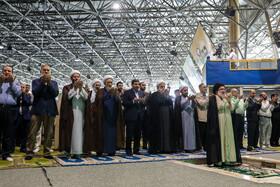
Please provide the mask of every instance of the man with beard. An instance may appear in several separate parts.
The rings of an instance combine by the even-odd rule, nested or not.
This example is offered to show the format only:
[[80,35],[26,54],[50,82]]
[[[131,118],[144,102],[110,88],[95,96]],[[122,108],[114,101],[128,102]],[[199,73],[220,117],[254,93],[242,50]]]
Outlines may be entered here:
[[124,92],[122,105],[124,106],[124,110],[126,127],[126,154],[128,155],[132,155],[132,151],[131,147],[132,139],[132,137],[134,141],[133,154],[140,154],[139,150],[140,150],[141,129],[142,127],[143,118],[145,105],[145,96],[143,91],[139,90],[139,80],[134,79],[131,83],[132,89],[126,91]]
[[20,152],[25,152],[26,154],[26,142],[28,134],[30,119],[31,118],[30,113],[29,107],[31,106],[31,96],[26,93],[24,84],[21,84],[21,89],[22,93],[20,97],[17,98],[17,104],[15,114],[15,124],[13,132],[12,145],[12,152],[14,152],[15,148],[16,142],[20,142]]
[[155,92],[151,95],[150,106],[150,114],[151,122],[152,134],[150,142],[149,153],[152,154],[159,152],[162,153],[168,153],[172,152],[174,148],[172,147],[173,143],[173,141],[172,143],[173,138],[172,136],[174,129],[172,129],[172,121],[173,123],[172,114],[172,105],[173,103],[171,97],[169,96],[169,92],[165,87],[166,85],[164,81],[159,81],[157,84],[157,91]]
[[226,93],[224,84],[218,82],[214,85],[213,90],[214,95],[210,97],[209,102],[209,107],[207,117],[207,129],[206,140],[207,160],[207,164],[209,165],[213,164],[217,166],[222,166],[222,164],[227,165],[231,165],[236,163],[242,163],[241,159],[240,152],[236,152],[235,147],[234,137],[231,116],[232,105],[231,102],[231,93]]
[[55,117],[58,113],[57,106],[55,98],[56,98],[59,92],[58,90],[58,86],[56,81],[51,80],[51,68],[47,65],[41,65],[41,77],[32,81],[32,92],[34,96],[34,100],[32,105],[31,114],[31,118],[29,132],[27,140],[27,153],[26,160],[31,160],[34,154],[33,150],[35,146],[36,136],[40,128],[42,123],[44,127],[44,157],[50,159],[54,159],[50,154],[52,143],[53,133],[53,129]]
[[[10,152],[12,147],[12,143],[11,139],[12,137],[12,133],[15,121],[15,109],[17,102],[17,97],[20,96],[21,92],[21,88],[20,84],[13,76],[13,67],[9,66],[4,66],[2,69],[2,73],[0,76],[0,122],[1,120],[0,127],[0,138],[2,138],[2,159],[5,160],[9,161],[13,161],[13,160],[10,156]],[[1,130],[2,132],[2,136],[1,136]]]
[[145,109],[144,113],[142,126],[141,130],[142,138],[143,147],[141,148],[146,149],[148,148],[147,144],[148,146],[148,142],[149,126],[150,122],[149,115],[149,105],[150,95],[152,94],[145,92],[146,90],[146,83],[144,82],[140,82],[140,90],[144,92],[145,98]]
[[122,110],[121,102],[117,93],[117,89],[112,88],[113,77],[106,75],[103,80],[105,87],[100,89],[97,91],[95,101],[93,107],[94,128],[93,129],[93,149],[97,154],[97,156],[102,156],[102,153],[108,153],[109,156],[114,156],[117,149],[124,148],[125,134],[125,129]]
[[68,85],[64,86],[62,93],[62,97],[60,115],[60,124],[59,129],[60,134],[59,137],[59,143],[60,151],[64,151],[65,155],[70,158],[72,154],[77,159],[81,158],[80,156],[83,152],[83,141],[88,139],[84,135],[84,124],[88,122],[86,117],[88,114],[87,105],[89,105],[89,99],[88,95],[86,91],[83,87],[83,81],[80,80],[80,72],[74,69],[70,74],[70,76],[72,83]]
[[272,111],[274,110],[274,106],[273,103],[275,102],[276,98],[277,97],[273,97],[269,102],[267,99],[267,95],[265,92],[261,92],[260,97],[261,98],[263,99],[261,103],[261,107],[259,111],[259,116],[260,124],[259,122],[260,128],[260,147],[262,148],[271,147],[270,145],[270,141],[272,126],[271,121]]
[[116,84],[117,88],[117,93],[122,101],[123,97],[123,96],[125,89],[123,89],[123,83],[121,82],[119,82]]
[[97,90],[99,90],[101,86],[101,80],[97,79],[94,79],[92,83],[91,83],[93,90],[90,92],[89,93],[91,99],[91,103],[93,106],[94,100],[95,102],[96,94]]
[[246,110],[246,114],[248,125],[247,123],[248,140],[248,144],[247,151],[251,151],[255,148],[257,148],[258,141],[259,135],[259,121],[258,112],[261,107],[261,103],[263,99],[264,98],[260,98],[259,100],[254,99],[256,94],[256,91],[253,89],[252,88],[249,92],[249,94],[245,102],[248,102],[248,106]]
[[181,93],[181,95],[176,98],[175,105],[175,126],[177,130],[177,133],[175,138],[177,139],[176,145],[177,147],[178,145],[177,150],[181,151],[183,150],[186,152],[193,152],[201,149],[201,144],[197,126],[195,120],[194,115],[194,111],[196,107],[195,98],[195,96],[189,96],[188,93],[188,87],[184,85],[183,85],[178,89]]
[[278,102],[278,94],[271,94],[271,99],[274,98],[275,98],[275,102],[273,103],[274,107],[274,110],[272,112],[272,119],[271,117],[272,125],[272,131],[271,135],[270,144],[272,146],[279,146],[280,130],[280,104]]

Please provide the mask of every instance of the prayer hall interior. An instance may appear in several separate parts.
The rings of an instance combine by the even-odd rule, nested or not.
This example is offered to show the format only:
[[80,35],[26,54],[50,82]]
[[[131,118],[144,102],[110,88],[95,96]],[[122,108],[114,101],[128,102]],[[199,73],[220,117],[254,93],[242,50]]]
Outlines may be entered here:
[[279,50],[280,46],[280,0],[18,0],[0,0],[0,179],[0,186],[202,186],[280,186],[280,101],[278,97],[280,90]]

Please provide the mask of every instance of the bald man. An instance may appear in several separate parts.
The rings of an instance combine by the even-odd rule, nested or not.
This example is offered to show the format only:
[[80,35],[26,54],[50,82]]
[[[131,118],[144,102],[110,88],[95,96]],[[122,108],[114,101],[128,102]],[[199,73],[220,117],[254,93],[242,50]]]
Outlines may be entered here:
[[273,103],[275,102],[276,98],[277,97],[273,97],[269,102],[267,99],[267,95],[265,92],[261,92],[260,94],[260,98],[262,98],[261,107],[259,111],[260,121],[259,123],[260,127],[260,144],[261,148],[271,147],[270,144],[270,140],[272,128],[271,118],[272,116],[272,111],[274,110],[274,106]]
[[247,151],[251,151],[255,148],[258,148],[257,143],[258,145],[259,131],[259,125],[258,112],[261,107],[261,103],[263,99],[261,98],[258,100],[255,99],[256,91],[253,89],[252,88],[249,92],[249,94],[245,102],[248,102],[248,106],[246,110],[247,119],[248,125],[247,123],[248,140],[248,144]]

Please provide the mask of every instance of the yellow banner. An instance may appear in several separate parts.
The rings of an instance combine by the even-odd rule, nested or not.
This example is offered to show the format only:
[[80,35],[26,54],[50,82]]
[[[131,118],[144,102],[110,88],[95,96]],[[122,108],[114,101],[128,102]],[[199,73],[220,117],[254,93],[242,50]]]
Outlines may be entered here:
[[211,60],[217,59],[213,56],[213,54],[215,51],[214,45],[212,43],[210,39],[200,24],[199,25],[196,32],[196,33],[194,37],[193,42],[190,48],[190,51],[195,61],[201,70],[206,62],[207,58],[209,55]]

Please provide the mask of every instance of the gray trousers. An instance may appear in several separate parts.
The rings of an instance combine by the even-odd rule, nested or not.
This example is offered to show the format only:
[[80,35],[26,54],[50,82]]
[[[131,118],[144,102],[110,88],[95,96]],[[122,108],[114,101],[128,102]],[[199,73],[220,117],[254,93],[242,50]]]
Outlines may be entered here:
[[271,136],[272,128],[271,118],[264,117],[260,116],[259,127],[260,146],[269,146],[270,144],[270,140]]

